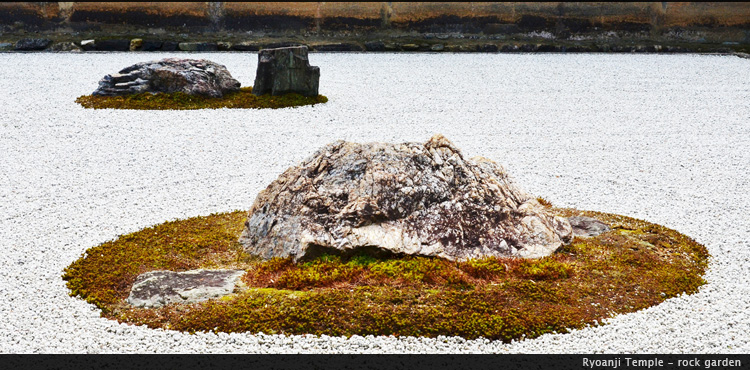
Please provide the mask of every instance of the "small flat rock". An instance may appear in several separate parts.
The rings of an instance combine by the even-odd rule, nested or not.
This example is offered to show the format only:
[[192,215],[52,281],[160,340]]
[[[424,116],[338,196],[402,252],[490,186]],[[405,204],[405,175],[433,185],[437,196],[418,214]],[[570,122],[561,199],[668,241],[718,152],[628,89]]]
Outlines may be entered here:
[[138,276],[127,299],[127,303],[135,307],[154,308],[173,303],[193,303],[221,297],[233,293],[240,282],[240,278],[245,272],[241,270],[210,270],[201,269],[182,272],[167,271],[163,270],[147,272]]
[[37,51],[46,49],[52,42],[52,41],[48,39],[36,38],[25,38],[18,41],[15,45],[15,50],[22,51]]
[[67,52],[71,51],[74,52],[78,52],[82,51],[81,47],[77,46],[75,43],[71,42],[61,42],[53,44],[49,47],[50,52],[51,51],[58,52]]
[[575,216],[567,218],[572,227],[573,235],[577,237],[594,237],[611,230],[611,228],[605,223],[594,218],[582,216]]

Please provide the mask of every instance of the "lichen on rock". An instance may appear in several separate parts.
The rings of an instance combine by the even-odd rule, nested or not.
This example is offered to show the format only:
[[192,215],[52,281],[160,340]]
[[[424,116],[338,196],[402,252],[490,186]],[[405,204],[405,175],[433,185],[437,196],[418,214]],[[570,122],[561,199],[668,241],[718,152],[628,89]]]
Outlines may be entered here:
[[247,252],[265,259],[291,257],[296,261],[313,257],[321,253],[349,254],[359,252],[429,256],[460,260],[490,256],[536,258],[551,254],[572,238],[571,225],[566,219],[549,214],[536,199],[517,187],[509,177],[503,167],[486,158],[466,159],[458,148],[439,133],[425,143],[371,143],[363,144],[339,141],[326,145],[299,165],[289,168],[258,195],[249,213],[240,241]]
[[138,307],[152,308],[174,303],[191,303],[204,301],[213,298],[218,298],[233,293],[239,283],[241,284],[240,278],[245,272],[241,270],[213,270],[200,269],[180,272],[160,270],[147,272],[138,276],[132,287],[126,302],[131,305]]
[[91,94],[95,96],[117,96],[130,95],[147,92],[152,93],[165,93],[182,92],[189,95],[199,95],[217,98],[234,91],[239,91],[241,84],[231,76],[225,66],[206,60],[168,58],[160,60],[138,63],[125,68],[116,73],[104,76],[99,82],[99,87]]

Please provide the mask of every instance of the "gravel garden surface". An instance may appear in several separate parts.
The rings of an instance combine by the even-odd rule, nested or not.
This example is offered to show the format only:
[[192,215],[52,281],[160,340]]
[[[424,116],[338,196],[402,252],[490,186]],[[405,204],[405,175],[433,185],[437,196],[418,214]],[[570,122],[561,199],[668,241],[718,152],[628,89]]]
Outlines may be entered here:
[[[270,110],[229,109],[177,111],[91,110],[74,103],[78,96],[90,94],[104,75],[135,63],[186,54],[174,53],[132,53],[86,54],[17,53],[0,55],[0,249],[0,352],[5,353],[493,353],[682,353],[750,353],[750,156],[750,77],[748,60],[730,56],[677,55],[517,54],[310,54],[310,63],[321,67],[320,93],[329,97],[327,104]],[[287,168],[301,161],[321,146],[339,139],[357,142],[423,142],[440,132],[470,156],[481,155],[504,165],[520,187],[559,206],[627,215],[673,228],[705,245],[712,256],[704,285],[697,294],[680,296],[645,310],[608,319],[605,325],[508,343],[450,337],[427,338],[294,336],[203,332],[193,334],[121,324],[100,317],[97,308],[69,295],[61,271],[89,248],[121,235],[169,220],[249,208],[256,194]],[[222,63],[244,87],[253,83],[257,62],[256,53],[195,53],[188,57]]]

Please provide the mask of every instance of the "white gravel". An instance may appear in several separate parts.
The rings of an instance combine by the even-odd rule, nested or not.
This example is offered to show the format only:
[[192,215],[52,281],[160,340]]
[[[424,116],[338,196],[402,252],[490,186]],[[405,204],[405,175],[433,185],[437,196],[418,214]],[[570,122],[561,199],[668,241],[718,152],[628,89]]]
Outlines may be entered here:
[[[543,352],[750,353],[750,80],[750,61],[730,56],[661,55],[361,54],[311,53],[311,64],[321,66],[321,92],[330,98],[328,104],[294,109],[270,110],[142,111],[86,110],[74,103],[75,97],[93,92],[100,77],[137,62],[186,54],[155,53],[69,54],[0,54],[0,318],[0,353],[205,353],[296,353],[300,352],[409,353],[457,352],[530,353]],[[466,341],[459,338],[328,337],[201,333],[193,335],[119,324],[99,317],[98,309],[69,295],[60,272],[89,248],[117,236],[169,220],[251,207],[255,195],[287,167],[297,163],[324,144],[340,139],[352,141],[423,142],[439,131],[470,156],[482,155],[505,165],[523,188],[558,205],[624,214],[675,228],[706,245],[713,256],[705,285],[696,295],[676,297],[650,309],[610,319],[607,325],[507,344],[482,340]],[[256,54],[191,54],[223,64],[244,85],[252,85],[257,61]]]

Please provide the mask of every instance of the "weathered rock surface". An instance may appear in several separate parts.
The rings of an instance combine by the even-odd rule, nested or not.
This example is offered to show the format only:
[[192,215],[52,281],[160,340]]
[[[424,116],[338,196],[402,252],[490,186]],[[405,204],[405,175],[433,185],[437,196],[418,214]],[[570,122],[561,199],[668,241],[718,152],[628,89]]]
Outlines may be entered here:
[[308,58],[308,46],[295,46],[261,50],[258,54],[258,64],[253,89],[253,95],[263,95],[269,93],[273,95],[282,95],[288,93],[298,93],[304,96],[318,96],[320,72],[318,66],[310,66]]
[[288,169],[258,195],[249,213],[240,242],[248,253],[267,259],[274,257],[293,257],[295,261],[314,256],[322,252],[345,254],[356,252],[433,256],[454,260],[495,256],[508,256],[534,258],[549,255],[572,238],[570,224],[566,219],[548,214],[536,199],[518,188],[500,165],[484,158],[465,159],[461,152],[442,135],[435,135],[426,144],[414,143],[393,144],[383,143],[362,144],[339,141],[325,146],[299,165]]
[[52,41],[48,39],[38,38],[25,38],[16,42],[15,46],[15,50],[22,51],[37,51],[46,49],[52,42]]
[[220,297],[233,293],[240,282],[240,278],[245,272],[241,270],[205,270],[201,269],[182,272],[164,271],[155,271],[147,272],[138,276],[127,299],[128,304],[138,307],[152,308],[166,305],[172,303],[192,303]]
[[190,95],[200,95],[214,97],[221,97],[227,93],[239,90],[240,82],[234,79],[224,66],[207,60],[167,58],[162,60],[138,63],[121,70],[117,73],[108,75],[99,81],[99,86],[93,95],[116,96],[134,94],[146,92],[156,93],[161,92],[168,93],[180,91]]
[[567,218],[571,225],[574,237],[593,237],[612,230],[611,228],[605,223],[594,218],[582,216],[575,216]]

